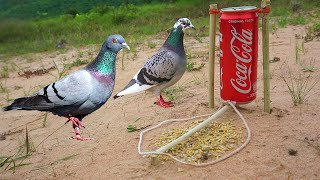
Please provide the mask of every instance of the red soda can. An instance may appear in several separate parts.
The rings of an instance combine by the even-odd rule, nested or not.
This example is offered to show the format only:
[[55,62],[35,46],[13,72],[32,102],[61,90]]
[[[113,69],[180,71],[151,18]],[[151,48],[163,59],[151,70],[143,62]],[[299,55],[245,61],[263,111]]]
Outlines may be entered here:
[[247,103],[252,101],[256,98],[257,82],[257,70],[258,48],[258,14],[255,6],[243,6],[241,7],[233,7],[221,9],[220,26],[220,95],[223,100],[227,100],[234,101],[238,103]]

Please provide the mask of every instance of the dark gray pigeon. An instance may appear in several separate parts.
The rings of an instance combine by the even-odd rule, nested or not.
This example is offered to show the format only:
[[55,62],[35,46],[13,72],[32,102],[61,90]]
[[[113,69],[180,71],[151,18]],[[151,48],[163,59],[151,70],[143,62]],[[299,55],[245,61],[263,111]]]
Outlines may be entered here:
[[100,108],[110,97],[114,88],[115,74],[115,62],[117,53],[123,48],[130,49],[121,35],[110,35],[103,44],[98,56],[89,64],[85,67],[72,73],[65,77],[45,87],[30,97],[24,97],[13,100],[15,101],[10,105],[3,108],[4,111],[15,110],[34,110],[51,112],[56,115],[68,118],[68,122],[72,120],[76,135],[73,139],[82,140],[90,140],[93,138],[82,138],[80,135],[80,127],[84,127],[81,121],[87,115]]
[[159,51],[147,60],[144,65],[133,78],[124,89],[114,96],[114,98],[147,90],[151,91],[158,97],[158,101],[154,104],[164,107],[172,107],[174,103],[165,101],[161,95],[161,90],[173,85],[181,78],[185,71],[186,67],[186,57],[183,42],[184,30],[190,28],[194,28],[191,22],[188,18],[181,18],[175,23],[171,32],[167,39]]

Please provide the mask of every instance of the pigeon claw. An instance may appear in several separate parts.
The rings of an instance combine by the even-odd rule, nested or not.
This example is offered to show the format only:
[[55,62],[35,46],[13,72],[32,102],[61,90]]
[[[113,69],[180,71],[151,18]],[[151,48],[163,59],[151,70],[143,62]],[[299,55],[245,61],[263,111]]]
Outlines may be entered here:
[[161,95],[160,96],[160,97],[156,103],[155,101],[155,104],[165,108],[172,107],[174,106],[174,103],[169,101],[165,101]]
[[80,128],[78,127],[73,128],[75,129],[75,132],[76,136],[68,138],[70,139],[74,139],[82,141],[89,140],[95,140],[92,138],[85,138],[81,137],[80,132]]
[[172,102],[164,102],[158,101],[156,102],[155,103],[155,104],[165,108],[172,107],[174,106],[174,103]]
[[79,135],[77,135],[73,137],[68,138],[70,139],[74,139],[82,141],[89,140],[94,140],[94,138],[84,138]]

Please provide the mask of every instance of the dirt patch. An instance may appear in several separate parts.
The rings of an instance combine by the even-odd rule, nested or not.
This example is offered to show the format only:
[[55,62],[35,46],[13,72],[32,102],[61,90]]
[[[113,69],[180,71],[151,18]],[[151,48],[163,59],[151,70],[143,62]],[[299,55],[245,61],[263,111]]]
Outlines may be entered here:
[[39,69],[37,70],[31,71],[33,70],[28,70],[21,72],[23,73],[18,73],[19,76],[27,78],[27,79],[34,75],[36,76],[40,76],[45,74],[49,72],[51,70],[55,68],[53,65],[52,67]]

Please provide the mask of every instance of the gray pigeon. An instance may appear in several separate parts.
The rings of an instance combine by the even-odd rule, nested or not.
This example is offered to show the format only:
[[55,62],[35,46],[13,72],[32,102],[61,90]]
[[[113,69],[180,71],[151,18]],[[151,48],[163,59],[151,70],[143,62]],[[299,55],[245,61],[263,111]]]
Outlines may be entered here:
[[87,115],[100,108],[110,97],[114,88],[115,78],[115,62],[117,53],[123,48],[130,49],[121,35],[110,35],[103,44],[97,58],[85,67],[72,73],[65,77],[45,87],[30,97],[24,97],[13,100],[15,101],[10,105],[3,108],[4,111],[15,110],[34,110],[51,112],[56,115],[68,118],[67,122],[72,121],[76,136],[72,139],[83,140],[90,140],[93,138],[82,138],[80,135],[80,127],[84,127],[81,121]]
[[184,30],[190,28],[194,28],[191,22],[188,18],[181,18],[175,23],[171,32],[167,39],[159,51],[147,60],[144,65],[133,78],[124,89],[114,96],[115,99],[121,96],[127,95],[147,90],[151,91],[158,97],[158,101],[154,104],[164,107],[172,107],[174,102],[165,101],[161,95],[161,91],[166,88],[174,84],[181,78],[185,71],[186,67],[186,57],[183,42]]

